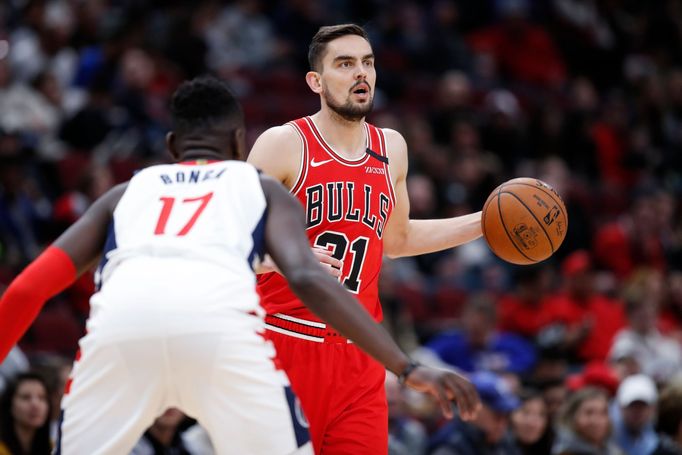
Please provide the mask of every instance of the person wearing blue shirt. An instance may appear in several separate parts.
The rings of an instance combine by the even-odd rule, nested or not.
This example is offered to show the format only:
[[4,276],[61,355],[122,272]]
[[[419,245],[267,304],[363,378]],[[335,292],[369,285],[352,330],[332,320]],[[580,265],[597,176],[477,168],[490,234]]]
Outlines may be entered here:
[[470,298],[464,310],[461,320],[461,328],[441,333],[431,340],[426,347],[439,356],[441,360],[465,372],[488,371],[521,375],[529,371],[534,366],[536,359],[536,354],[534,346],[518,335],[496,331],[496,317],[495,302],[487,295],[475,295]]

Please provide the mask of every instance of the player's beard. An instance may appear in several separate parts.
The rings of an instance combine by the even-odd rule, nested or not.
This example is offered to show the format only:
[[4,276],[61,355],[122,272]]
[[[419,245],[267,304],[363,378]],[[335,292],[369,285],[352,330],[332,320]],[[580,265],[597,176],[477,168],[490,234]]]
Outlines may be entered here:
[[335,113],[345,120],[351,122],[356,122],[361,120],[372,111],[373,105],[373,97],[372,95],[365,104],[354,104],[349,97],[344,104],[337,103],[332,97],[328,91],[324,91],[324,95],[325,101],[328,107]]

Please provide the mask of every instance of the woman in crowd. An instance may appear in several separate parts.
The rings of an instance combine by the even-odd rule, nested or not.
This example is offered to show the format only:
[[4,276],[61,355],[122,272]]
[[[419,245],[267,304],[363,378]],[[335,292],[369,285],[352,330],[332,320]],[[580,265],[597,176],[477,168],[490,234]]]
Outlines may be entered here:
[[609,441],[611,430],[611,424],[608,411],[608,396],[603,390],[591,387],[586,387],[575,392],[567,401],[562,411],[560,419],[560,429],[552,450],[552,455],[622,455],[621,451]]
[[50,428],[49,422],[50,408],[48,388],[42,376],[29,372],[18,375],[15,380],[9,383],[0,401],[0,455],[47,455],[51,453],[52,445],[49,434]]
[[537,454],[548,454],[551,450],[553,439],[553,432],[549,423],[549,416],[547,407],[542,396],[539,392],[531,390],[522,390],[519,396],[522,405],[511,414],[511,424],[512,430],[516,444],[522,454],[530,455]]

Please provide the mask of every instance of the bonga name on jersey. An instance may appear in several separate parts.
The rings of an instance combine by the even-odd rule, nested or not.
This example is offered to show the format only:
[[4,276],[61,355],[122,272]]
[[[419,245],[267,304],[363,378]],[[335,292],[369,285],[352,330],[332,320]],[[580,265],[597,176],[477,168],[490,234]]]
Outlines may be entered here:
[[219,169],[191,169],[181,170],[174,173],[166,174],[161,174],[160,177],[164,184],[187,183],[196,183],[209,180],[217,179],[222,176],[226,169],[227,168]]
[[330,182],[312,186],[305,188],[307,213],[306,220],[308,228],[319,225],[323,221],[334,222],[343,220],[362,223],[371,229],[375,230],[377,236],[381,239],[387,219],[390,198],[382,192],[377,193],[370,185],[364,184],[363,195],[360,199],[355,197],[355,184],[351,182]]

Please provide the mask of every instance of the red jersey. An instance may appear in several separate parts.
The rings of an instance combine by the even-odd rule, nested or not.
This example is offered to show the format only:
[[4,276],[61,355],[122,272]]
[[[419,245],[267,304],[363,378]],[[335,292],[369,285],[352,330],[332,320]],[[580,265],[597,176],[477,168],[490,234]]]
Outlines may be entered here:
[[[395,203],[395,198],[389,168],[384,135],[381,129],[365,122],[366,152],[360,159],[351,161],[342,157],[326,142],[310,117],[306,117],[288,123],[302,139],[302,159],[299,174],[291,192],[305,206],[307,234],[311,244],[331,250],[334,257],[343,260],[343,268],[340,280],[349,291],[357,295],[359,301],[378,322],[382,319],[382,312],[379,300],[378,282],[383,256],[383,233]],[[262,304],[269,314],[282,314],[313,321],[319,321],[292,292],[283,276],[274,272],[258,276],[258,290],[262,298]]]

